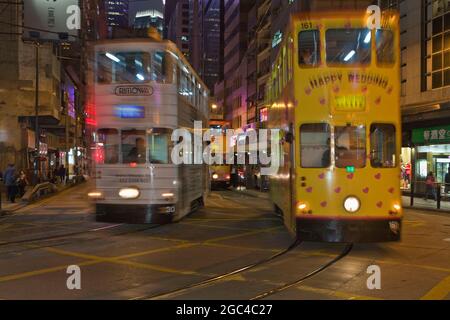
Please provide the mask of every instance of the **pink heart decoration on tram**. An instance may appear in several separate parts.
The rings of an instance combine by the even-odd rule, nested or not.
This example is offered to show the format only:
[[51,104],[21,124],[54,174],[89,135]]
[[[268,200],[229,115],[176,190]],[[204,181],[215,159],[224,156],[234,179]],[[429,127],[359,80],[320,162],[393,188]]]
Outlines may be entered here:
[[321,204],[321,205],[323,208],[327,207],[327,202],[325,201],[324,200]]
[[340,91],[340,87],[339,86],[335,86],[333,89],[334,94],[335,93],[339,93]]
[[389,86],[387,90],[387,93],[390,94],[393,92],[393,87],[391,86]]
[[369,192],[369,188],[367,187],[362,190],[364,192],[362,193],[368,194]]
[[321,105],[325,105],[326,103],[326,99],[325,98],[321,98],[319,102],[320,102]]
[[378,208],[382,208],[383,204],[383,202],[381,201],[376,204]]
[[339,187],[335,189],[334,192],[338,194],[340,193],[342,189]]
[[367,93],[368,89],[368,87],[367,86],[363,86],[361,90],[363,93]]
[[374,179],[380,180],[382,176],[381,173],[377,173],[374,177],[376,178]]
[[313,189],[312,187],[309,187],[305,190],[309,193],[312,193]]
[[323,173],[322,173],[317,177],[322,180],[325,178],[325,174]]
[[310,95],[312,91],[311,88],[307,87],[306,89],[305,87],[305,93],[306,95]]
[[354,178],[354,174],[352,173],[348,175],[347,174],[347,179],[352,180]]
[[391,188],[387,191],[392,194],[393,194],[395,190],[394,188]]
[[381,97],[379,97],[375,100],[375,104],[378,105],[381,103]]

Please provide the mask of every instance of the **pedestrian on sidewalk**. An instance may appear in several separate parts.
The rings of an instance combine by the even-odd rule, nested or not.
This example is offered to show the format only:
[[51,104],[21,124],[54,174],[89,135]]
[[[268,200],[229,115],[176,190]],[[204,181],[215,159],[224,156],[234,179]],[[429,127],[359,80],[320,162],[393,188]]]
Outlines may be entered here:
[[26,187],[29,183],[26,176],[25,172],[22,170],[21,169],[20,174],[17,180],[18,193],[20,198],[24,196]]
[[426,188],[425,201],[428,200],[428,196],[430,193],[435,201],[437,200],[435,186],[435,178],[433,172],[430,171],[426,178]]
[[7,169],[5,170],[4,177],[5,184],[7,191],[7,197],[10,201],[11,203],[15,203],[15,198],[17,193],[17,189],[16,180],[17,180],[16,173],[15,165],[13,164],[9,164]]
[[66,170],[64,166],[65,165],[61,165],[58,171],[58,176],[60,180],[61,184],[64,184],[65,179],[66,175]]

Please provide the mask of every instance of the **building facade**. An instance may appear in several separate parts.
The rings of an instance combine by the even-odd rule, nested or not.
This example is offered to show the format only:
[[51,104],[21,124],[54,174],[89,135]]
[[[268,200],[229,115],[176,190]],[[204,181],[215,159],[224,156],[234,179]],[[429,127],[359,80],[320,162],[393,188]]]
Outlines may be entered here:
[[164,32],[164,18],[163,13],[157,10],[153,9],[142,11],[138,11],[134,19],[133,28],[138,29],[148,29],[151,27],[155,28],[162,37]]
[[104,0],[104,3],[106,14],[107,25],[113,27],[128,27],[129,0]]

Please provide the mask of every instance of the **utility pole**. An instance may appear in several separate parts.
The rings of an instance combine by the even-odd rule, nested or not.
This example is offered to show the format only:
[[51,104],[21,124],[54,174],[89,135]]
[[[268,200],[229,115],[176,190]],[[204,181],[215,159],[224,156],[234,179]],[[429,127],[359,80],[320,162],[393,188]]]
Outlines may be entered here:
[[39,42],[35,42],[35,54],[36,58],[35,67],[35,121],[35,148],[36,152],[35,157],[35,183],[38,184],[40,177],[40,139],[39,116],[39,60],[40,46]]

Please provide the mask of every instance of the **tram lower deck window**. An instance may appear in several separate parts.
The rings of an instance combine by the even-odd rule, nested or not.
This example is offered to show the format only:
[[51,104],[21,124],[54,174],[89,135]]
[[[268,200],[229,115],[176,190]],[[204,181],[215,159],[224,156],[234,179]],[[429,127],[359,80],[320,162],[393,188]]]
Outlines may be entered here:
[[123,163],[136,163],[141,164],[146,163],[146,138],[145,140],[146,132],[143,130],[123,130],[121,135],[122,145],[122,155]]
[[329,124],[323,123],[317,123],[315,124],[304,124],[300,126],[301,162],[301,166],[304,168],[328,168],[331,164],[331,158],[330,139],[331,133]]
[[104,164],[114,164],[118,163],[119,159],[119,131],[116,129],[110,129],[107,128],[103,129],[98,129],[98,137],[99,141],[98,146],[100,152],[97,160]]
[[364,168],[366,165],[366,128],[362,124],[361,126],[339,126],[335,127],[335,157],[336,167],[341,168],[352,166],[356,168]]
[[396,166],[396,160],[395,156],[396,152],[396,133],[395,126],[391,124],[372,124],[370,130],[371,152],[370,156],[371,162],[372,167],[377,168],[392,168]]

